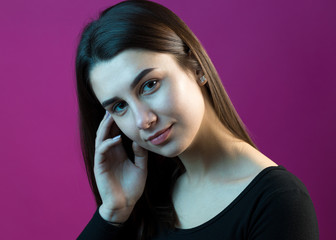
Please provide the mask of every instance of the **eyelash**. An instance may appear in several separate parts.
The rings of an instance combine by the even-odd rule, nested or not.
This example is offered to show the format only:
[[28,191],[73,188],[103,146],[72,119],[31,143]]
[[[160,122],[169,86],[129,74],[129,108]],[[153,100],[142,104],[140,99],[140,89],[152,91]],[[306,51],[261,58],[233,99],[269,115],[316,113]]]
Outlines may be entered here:
[[[143,94],[144,90],[144,89],[148,84],[156,82],[155,83],[153,87],[144,95],[148,95],[155,92],[158,88],[160,85],[160,81],[157,79],[147,80],[141,87],[140,90],[140,94]],[[119,115],[121,115],[125,112],[123,111],[119,112],[115,109],[121,104],[127,104],[126,102],[122,101],[120,101],[113,105],[111,111],[112,109],[112,113]]]
[[[152,92],[157,90],[157,89],[160,85],[160,84],[159,80],[155,79],[151,79],[153,80],[149,80],[144,83],[141,88],[141,92],[143,92],[144,87],[147,87],[145,86],[151,83],[154,83],[155,82],[154,86],[151,88],[150,93],[152,93]],[[155,88],[154,89],[154,90],[151,89]]]

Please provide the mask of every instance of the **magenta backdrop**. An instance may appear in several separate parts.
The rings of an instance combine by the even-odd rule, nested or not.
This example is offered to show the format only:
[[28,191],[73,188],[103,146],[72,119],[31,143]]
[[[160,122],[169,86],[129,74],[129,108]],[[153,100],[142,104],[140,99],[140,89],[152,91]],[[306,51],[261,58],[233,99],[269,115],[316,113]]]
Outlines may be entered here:
[[[213,61],[231,98],[233,103],[256,143],[264,154],[296,175],[305,183],[315,206],[318,218],[321,239],[329,239],[334,236],[335,194],[335,165],[336,81],[336,3],[331,0],[271,1],[267,0],[225,1],[162,0],[158,1],[172,10],[186,22],[199,38]],[[74,67],[75,51],[80,31],[87,22],[96,17],[98,12],[118,1],[60,0],[13,0],[0,2],[1,58],[1,140],[0,155],[2,160],[1,173],[1,211],[0,230],[2,239],[75,239],[95,212],[95,203],[88,184],[78,142],[77,113]]]

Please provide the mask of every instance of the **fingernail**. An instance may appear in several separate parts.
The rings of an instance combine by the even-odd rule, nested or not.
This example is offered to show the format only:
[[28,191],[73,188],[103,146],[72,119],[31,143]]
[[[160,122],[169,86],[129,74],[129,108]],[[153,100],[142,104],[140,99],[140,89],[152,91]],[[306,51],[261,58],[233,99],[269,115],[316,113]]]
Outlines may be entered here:
[[113,136],[112,140],[116,141],[120,139],[121,135],[118,135],[114,137]]
[[106,118],[109,118],[110,116],[109,112],[107,110],[106,112]]

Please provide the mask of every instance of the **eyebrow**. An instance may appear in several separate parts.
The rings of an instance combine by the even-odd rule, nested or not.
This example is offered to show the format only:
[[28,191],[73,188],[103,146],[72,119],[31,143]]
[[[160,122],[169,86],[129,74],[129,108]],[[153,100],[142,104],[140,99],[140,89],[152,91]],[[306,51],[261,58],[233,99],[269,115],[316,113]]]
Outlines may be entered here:
[[[145,69],[138,74],[132,82],[130,86],[130,89],[133,89],[140,81],[143,77],[155,69],[157,68],[147,68],[149,69]],[[120,98],[116,97],[112,97],[114,98],[111,98],[107,100],[105,100],[102,104],[102,105],[104,108],[111,104],[112,103],[118,100]]]

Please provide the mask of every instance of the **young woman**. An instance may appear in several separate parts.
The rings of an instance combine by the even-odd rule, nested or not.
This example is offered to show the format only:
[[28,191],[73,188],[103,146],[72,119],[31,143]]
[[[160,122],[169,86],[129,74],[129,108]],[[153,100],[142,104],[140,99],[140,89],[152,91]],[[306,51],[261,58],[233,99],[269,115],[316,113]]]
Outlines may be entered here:
[[148,1],[126,1],[109,8],[101,13],[99,19],[88,24],[83,31],[77,51],[76,68],[82,150],[91,187],[97,203],[97,209],[92,218],[77,239],[195,239],[318,239],[317,221],[313,205],[307,190],[301,181],[283,167],[278,165],[259,151],[249,136],[221,83],[220,79],[205,50],[190,29],[172,12],[159,4]]

